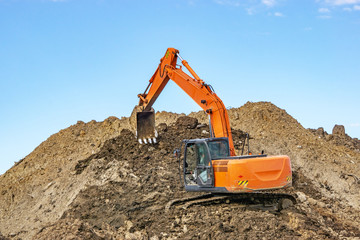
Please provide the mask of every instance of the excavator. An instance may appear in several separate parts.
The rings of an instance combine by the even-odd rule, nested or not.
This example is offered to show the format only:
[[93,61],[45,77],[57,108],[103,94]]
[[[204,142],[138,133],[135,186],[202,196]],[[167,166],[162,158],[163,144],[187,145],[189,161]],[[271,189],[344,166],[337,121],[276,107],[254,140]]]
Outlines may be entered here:
[[[209,194],[173,201],[169,205],[190,201],[202,202],[211,199],[242,199],[256,198],[267,199],[275,199],[283,205],[285,199],[294,203],[295,199],[292,195],[283,193],[270,193],[277,189],[284,189],[292,186],[292,174],[290,158],[286,155],[274,156],[268,156],[264,154],[236,156],[227,110],[222,101],[214,91],[211,85],[205,83],[179,54],[179,50],[172,48],[167,48],[165,55],[161,59],[157,69],[149,81],[148,85],[142,94],[138,94],[139,102],[132,112],[131,120],[136,132],[136,137],[140,144],[156,144],[158,134],[155,128],[155,113],[152,106],[170,79],[174,82],[198,104],[206,113],[209,117],[210,137],[205,139],[184,139],[181,147],[173,152],[179,159],[179,165],[181,166],[180,154],[183,147],[182,168],[182,176],[186,192],[205,192]],[[182,66],[177,65],[178,58],[192,76],[189,75],[182,70]]]

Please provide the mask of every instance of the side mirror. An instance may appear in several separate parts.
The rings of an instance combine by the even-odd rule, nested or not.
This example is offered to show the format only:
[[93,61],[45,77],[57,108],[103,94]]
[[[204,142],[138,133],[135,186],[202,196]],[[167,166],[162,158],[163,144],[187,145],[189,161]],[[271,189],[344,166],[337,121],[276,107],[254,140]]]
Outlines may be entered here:
[[180,155],[180,149],[175,149],[173,153],[174,158],[178,158]]

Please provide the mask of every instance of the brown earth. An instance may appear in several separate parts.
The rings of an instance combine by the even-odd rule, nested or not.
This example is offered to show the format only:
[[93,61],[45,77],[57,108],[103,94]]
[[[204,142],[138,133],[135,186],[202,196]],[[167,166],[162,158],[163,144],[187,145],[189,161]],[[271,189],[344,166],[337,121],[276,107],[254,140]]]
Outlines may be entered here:
[[343,125],[335,125],[332,131],[332,134],[329,134],[321,127],[317,129],[309,129],[313,134],[320,138],[322,138],[326,140],[331,142],[336,145],[345,146],[349,148],[358,152],[360,152],[360,140],[356,138],[352,138],[348,135],[345,133],[345,129]]
[[247,205],[222,203],[205,206],[193,206],[187,209],[172,208],[167,213],[164,208],[167,202],[173,199],[194,195],[184,191],[179,178],[179,163],[172,155],[173,150],[178,147],[183,139],[208,137],[207,116],[202,112],[190,113],[195,119],[172,113],[160,112],[156,114],[159,136],[157,145],[139,145],[131,131],[128,119],[111,117],[102,122],[78,123],[51,136],[30,154],[0,177],[0,239],[150,239],[347,239],[360,238],[360,213],[359,192],[360,153],[355,145],[350,145],[358,139],[350,139],[340,127],[331,135],[341,136],[342,142],[319,136],[315,131],[303,128],[298,122],[283,110],[268,102],[246,103],[242,108],[229,109],[229,113],[236,151],[240,152],[245,131],[251,135],[250,145],[252,153],[259,153],[263,150],[268,154],[286,154],[291,157],[293,169],[293,187],[287,191],[297,197],[297,204],[278,213],[256,210]]

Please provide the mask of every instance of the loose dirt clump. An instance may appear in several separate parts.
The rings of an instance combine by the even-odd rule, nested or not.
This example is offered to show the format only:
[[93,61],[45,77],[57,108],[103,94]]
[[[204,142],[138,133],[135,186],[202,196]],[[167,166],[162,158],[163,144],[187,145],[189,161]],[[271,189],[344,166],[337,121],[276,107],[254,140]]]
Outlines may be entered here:
[[293,187],[285,191],[297,197],[297,205],[278,212],[261,211],[240,203],[203,205],[195,205],[188,208],[174,207],[165,212],[165,205],[171,200],[195,195],[184,191],[179,169],[179,161],[172,156],[174,149],[180,147],[183,139],[204,138],[209,137],[208,117],[201,112],[190,114],[193,118],[182,115],[162,112],[156,114],[159,136],[157,144],[147,145],[139,145],[127,119],[111,118],[101,123],[79,123],[52,136],[16,166],[0,177],[0,231],[6,238],[39,239],[180,239],[335,239],[360,238],[359,183],[355,181],[359,172],[360,154],[346,146],[337,144],[319,137],[301,125],[283,110],[270,103],[247,103],[243,107],[230,109],[229,113],[236,152],[241,153],[246,134],[250,134],[250,151],[254,154],[261,153],[263,149],[266,154],[286,154],[291,157],[293,169]]
[[1,231],[0,234],[0,240],[8,240],[10,238],[7,238],[1,234]]

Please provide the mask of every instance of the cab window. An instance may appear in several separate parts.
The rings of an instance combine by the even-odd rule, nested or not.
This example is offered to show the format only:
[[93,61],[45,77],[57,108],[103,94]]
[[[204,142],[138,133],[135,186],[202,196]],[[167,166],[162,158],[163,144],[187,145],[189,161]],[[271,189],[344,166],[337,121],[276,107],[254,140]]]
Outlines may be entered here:
[[229,157],[230,155],[228,142],[224,140],[220,140],[216,141],[209,141],[208,144],[211,156],[211,159],[217,159]]
[[192,173],[196,171],[195,170],[196,168],[198,155],[196,149],[196,145],[193,143],[191,143],[187,145],[186,150],[186,161],[185,165],[187,169],[187,171]]
[[209,165],[210,160],[208,154],[207,147],[205,143],[197,143],[196,146],[197,144],[198,156],[198,165]]

